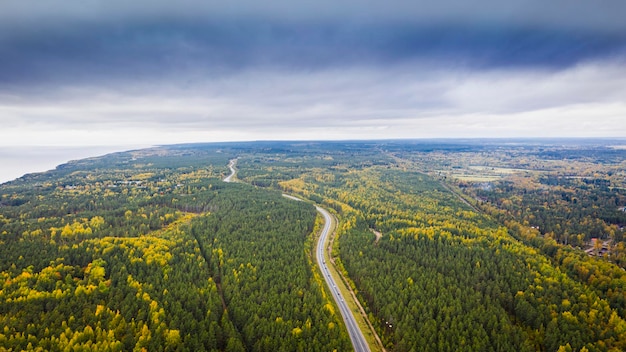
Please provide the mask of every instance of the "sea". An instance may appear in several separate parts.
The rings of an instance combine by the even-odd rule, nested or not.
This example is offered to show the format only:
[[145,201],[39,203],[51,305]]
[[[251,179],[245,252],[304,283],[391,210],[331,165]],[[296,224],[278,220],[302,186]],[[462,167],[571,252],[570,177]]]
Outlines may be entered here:
[[90,146],[86,147],[32,146],[0,146],[0,184],[10,181],[30,173],[37,173],[55,169],[58,165],[66,163],[69,161],[104,155],[110,153],[143,148],[144,146]]

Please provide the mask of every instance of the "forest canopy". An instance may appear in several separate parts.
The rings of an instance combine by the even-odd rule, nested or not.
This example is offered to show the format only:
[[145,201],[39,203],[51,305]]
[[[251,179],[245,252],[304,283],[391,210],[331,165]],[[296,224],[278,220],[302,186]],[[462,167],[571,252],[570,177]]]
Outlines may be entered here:
[[[331,256],[363,307],[367,318],[387,350],[396,351],[558,351],[617,351],[626,349],[626,252],[624,238],[626,195],[626,150],[611,147],[613,141],[541,141],[506,143],[499,141],[447,141],[307,142],[259,142],[167,146],[115,154],[71,162],[49,172],[25,176],[0,187],[0,350],[59,350],[85,348],[102,350],[323,351],[351,351],[351,342],[311,256],[317,221],[313,202],[330,210],[339,219]],[[229,161],[236,158],[239,182],[225,184]],[[284,192],[307,200],[300,203],[280,196]]]

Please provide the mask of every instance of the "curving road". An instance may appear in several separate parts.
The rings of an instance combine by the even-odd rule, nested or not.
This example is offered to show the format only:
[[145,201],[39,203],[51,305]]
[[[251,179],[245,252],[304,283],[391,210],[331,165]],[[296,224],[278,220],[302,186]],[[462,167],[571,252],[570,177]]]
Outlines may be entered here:
[[[332,221],[330,213],[326,210],[316,205],[316,209],[324,218],[324,225],[317,245],[316,254],[317,261],[326,283],[331,291],[332,295],[340,310],[343,319],[348,331],[353,347],[356,352],[370,352],[369,346],[366,341],[354,317],[347,304],[343,298],[328,268],[324,258],[324,246],[331,231]],[[299,198],[285,194],[282,195],[285,197],[297,201],[302,201]]]
[[[317,211],[324,217],[324,225],[317,245],[316,254],[318,264],[325,280],[331,292],[333,297],[339,308],[343,319],[346,325],[353,347],[356,352],[370,352],[369,347],[353,315],[338,288],[335,281],[331,275],[324,258],[324,247],[331,230],[332,225],[332,221],[330,213],[319,206],[315,206]],[[222,180],[225,182],[232,182],[236,174],[236,166],[237,159],[231,159],[228,167],[232,173]],[[283,193],[284,197],[301,202],[301,199]]]
[[231,182],[235,181],[232,179],[235,177],[236,173],[235,164],[236,166],[237,159],[233,159],[229,162],[228,166],[231,172],[231,174],[224,178],[223,181],[226,182]]
[[324,258],[324,249],[326,241],[330,233],[331,227],[331,215],[324,209],[318,206],[316,206],[317,211],[324,217],[325,222],[318,243],[316,253],[318,264],[323,274],[323,276],[331,292],[334,299],[339,307],[342,316],[346,326],[355,351],[360,352],[369,352],[370,350],[368,345],[361,331],[358,326],[354,317],[338,288],[335,281],[331,275]]

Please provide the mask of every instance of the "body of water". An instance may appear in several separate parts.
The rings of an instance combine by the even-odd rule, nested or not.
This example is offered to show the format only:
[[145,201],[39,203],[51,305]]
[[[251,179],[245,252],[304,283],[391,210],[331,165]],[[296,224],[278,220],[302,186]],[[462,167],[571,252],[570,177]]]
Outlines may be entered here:
[[18,146],[20,147],[0,147],[0,184],[13,180],[26,174],[33,173],[42,172],[56,168],[57,165],[63,164],[71,160],[76,160],[91,157],[100,156],[109,153],[142,148],[135,146],[112,146],[66,147]]

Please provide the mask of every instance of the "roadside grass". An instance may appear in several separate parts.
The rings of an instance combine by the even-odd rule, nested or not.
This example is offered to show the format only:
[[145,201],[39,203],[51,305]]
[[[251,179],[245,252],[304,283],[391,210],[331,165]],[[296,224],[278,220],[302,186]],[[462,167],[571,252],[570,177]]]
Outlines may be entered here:
[[[329,253],[329,248],[332,248],[332,241],[334,240],[337,221],[334,214],[331,214],[331,232],[327,240],[324,244],[324,258],[329,265],[328,266],[330,272],[337,285],[342,296],[347,304],[355,319],[369,346],[371,351],[385,352],[386,351],[382,345],[382,343],[379,343],[372,328],[368,323],[366,315],[364,311],[362,311],[353,292],[343,277],[336,268],[334,262]],[[336,302],[333,301],[335,306],[336,306]]]

